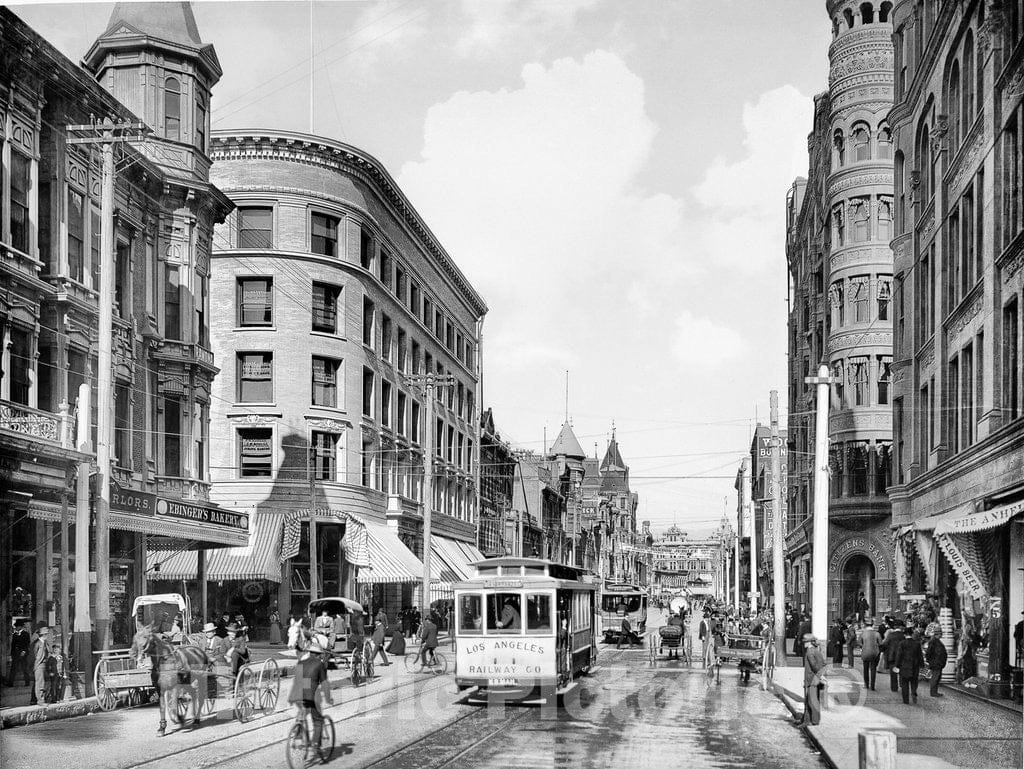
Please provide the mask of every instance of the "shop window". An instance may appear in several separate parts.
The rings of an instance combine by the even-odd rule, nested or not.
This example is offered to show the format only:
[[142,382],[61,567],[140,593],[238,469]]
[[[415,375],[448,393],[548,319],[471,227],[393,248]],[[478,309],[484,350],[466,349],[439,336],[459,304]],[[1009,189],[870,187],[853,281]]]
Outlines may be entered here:
[[238,323],[239,327],[271,326],[273,321],[273,279],[269,277],[244,277],[237,280]]
[[248,428],[238,430],[239,459],[238,464],[240,477],[270,477],[272,469],[272,428]]

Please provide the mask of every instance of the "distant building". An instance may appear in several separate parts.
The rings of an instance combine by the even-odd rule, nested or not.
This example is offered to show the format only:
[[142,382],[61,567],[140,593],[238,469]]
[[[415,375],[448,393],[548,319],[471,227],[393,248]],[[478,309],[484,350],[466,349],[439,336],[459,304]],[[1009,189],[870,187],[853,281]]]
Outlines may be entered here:
[[895,133],[895,227],[893,241],[895,285],[894,474],[891,496],[898,547],[898,590],[909,599],[929,595],[934,605],[949,610],[954,623],[978,654],[981,693],[1009,697],[1010,666],[1016,663],[1011,632],[1024,610],[1024,378],[1024,152],[1024,6],[1020,0],[918,3],[903,1],[893,9],[896,85],[895,105],[887,117]]
[[674,524],[660,537],[653,537],[649,546],[653,552],[650,584],[654,594],[683,594],[695,598],[725,597],[725,576],[723,552],[723,541],[718,535],[693,541]]
[[486,557],[496,557],[511,552],[505,524],[512,505],[516,460],[511,448],[501,437],[496,428],[492,410],[489,408],[481,414],[479,443],[480,449],[479,473],[480,479],[480,500],[478,546]]

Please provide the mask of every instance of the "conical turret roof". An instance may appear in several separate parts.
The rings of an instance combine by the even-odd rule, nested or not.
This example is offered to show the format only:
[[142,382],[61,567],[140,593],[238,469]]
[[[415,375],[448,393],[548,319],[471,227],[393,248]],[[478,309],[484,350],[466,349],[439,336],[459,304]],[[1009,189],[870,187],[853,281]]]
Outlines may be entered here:
[[586,455],[573,431],[568,421],[563,424],[559,433],[555,441],[550,450],[551,456],[564,456],[568,458],[584,459]]
[[625,464],[620,452],[614,432],[606,450],[606,453],[600,467],[602,471],[625,471],[629,469]]
[[125,25],[143,34],[170,42],[201,48],[203,45],[190,2],[120,2],[115,5],[110,18],[105,35]]

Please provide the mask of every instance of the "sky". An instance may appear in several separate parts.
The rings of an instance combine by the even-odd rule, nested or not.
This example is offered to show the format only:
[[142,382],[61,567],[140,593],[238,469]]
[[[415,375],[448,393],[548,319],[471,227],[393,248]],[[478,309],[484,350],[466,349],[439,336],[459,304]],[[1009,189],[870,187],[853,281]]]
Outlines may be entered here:
[[[203,41],[214,44],[225,74],[212,95],[214,129],[271,128],[311,132],[355,145],[382,161],[489,307],[483,333],[484,407],[492,407],[499,433],[515,447],[543,451],[568,415],[584,449],[602,457],[613,428],[639,497],[638,520],[649,520],[656,534],[674,523],[692,535],[707,534],[727,512],[735,526],[734,477],[757,420],[768,424],[770,389],[779,390],[785,428],[787,279],[784,244],[784,198],[794,178],[807,173],[807,136],[812,127],[813,95],[827,88],[830,27],[823,0],[386,0],[353,2],[194,2],[194,12]],[[112,3],[16,4],[10,8],[75,62],[108,24]]]

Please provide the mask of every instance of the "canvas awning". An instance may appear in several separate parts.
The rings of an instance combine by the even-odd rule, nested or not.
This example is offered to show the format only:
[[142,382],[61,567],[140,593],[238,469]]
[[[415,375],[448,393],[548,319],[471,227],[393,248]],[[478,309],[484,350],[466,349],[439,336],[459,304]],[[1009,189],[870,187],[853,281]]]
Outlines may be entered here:
[[408,583],[421,581],[423,577],[423,564],[387,525],[364,520],[366,530],[369,566],[360,566],[356,581],[363,584]]
[[441,576],[443,582],[453,582],[471,579],[474,575],[474,568],[470,566],[470,561],[467,554],[458,546],[463,543],[441,536],[432,536],[431,541],[431,553],[446,569],[449,574]]
[[971,506],[966,510],[959,510],[935,517],[934,528],[934,535],[971,533],[993,529],[1008,523],[1015,516],[1024,512],[1024,500],[986,510],[977,511]]
[[[276,582],[282,581],[279,556],[283,519],[279,514],[258,512],[252,519],[248,544],[243,547],[224,547],[208,550],[206,556],[206,579],[215,581],[267,579]],[[197,579],[198,569],[198,556],[194,549],[169,548],[158,546],[149,549],[146,555],[147,574],[150,578],[164,580]]]

